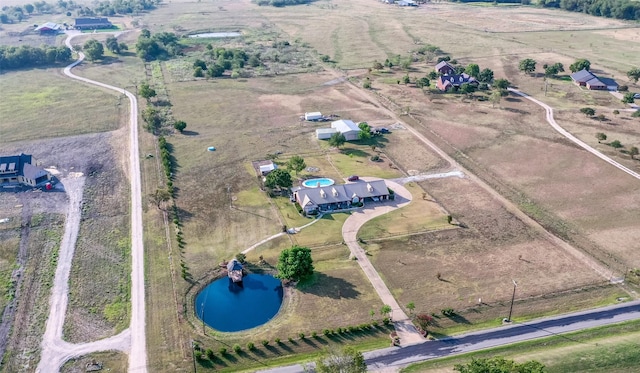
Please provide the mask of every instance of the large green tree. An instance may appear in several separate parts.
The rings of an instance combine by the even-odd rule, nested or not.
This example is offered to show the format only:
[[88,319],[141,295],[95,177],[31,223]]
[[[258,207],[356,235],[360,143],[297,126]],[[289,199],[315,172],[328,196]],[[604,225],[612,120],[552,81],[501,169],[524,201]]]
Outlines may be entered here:
[[[302,247],[296,245],[288,249],[282,251],[279,257],[277,267],[278,273],[276,277],[285,280],[297,281],[305,279],[309,277],[313,274],[314,268],[310,248]],[[269,174],[270,175],[277,171],[277,169]]]
[[571,72],[575,72],[583,70],[590,70],[590,61],[586,59],[579,59],[574,62],[574,63],[570,65],[570,70]]
[[145,82],[142,82],[139,87],[138,90],[138,94],[149,102],[151,98],[155,97],[157,94],[155,90],[149,86],[149,84]]
[[496,79],[493,85],[493,87],[500,89],[507,89],[510,84],[510,82],[506,79]]
[[494,72],[490,69],[486,68],[481,71],[477,77],[480,82],[486,83],[490,83],[492,82],[494,77]]
[[316,371],[320,373],[364,373],[368,371],[366,365],[363,354],[352,347],[348,346],[340,351],[338,350],[326,350],[324,354],[316,362]]
[[634,97],[634,93],[630,92],[629,92],[625,94],[622,100],[623,103],[634,103],[635,99]]
[[479,77],[480,73],[480,70],[479,65],[475,64],[469,64],[465,69],[465,73],[473,77]]
[[474,359],[472,361],[466,364],[457,364],[454,366],[454,370],[461,373],[546,373],[545,366],[539,362],[531,360],[520,364],[512,360],[508,360],[501,357],[496,357],[492,358]]
[[297,174],[301,171],[306,168],[306,164],[303,158],[297,155],[295,155],[291,157],[287,163],[287,168],[292,171],[293,171]]
[[108,50],[109,50],[115,54],[119,54],[120,52],[120,45],[115,37],[111,36],[106,39],[105,44]]
[[291,187],[293,184],[292,179],[290,173],[286,170],[280,169],[276,169],[269,173],[266,177],[265,186],[272,189],[282,189]]
[[519,70],[524,72],[525,73],[529,74],[535,71],[536,69],[536,61],[532,59],[528,58],[527,59],[521,60],[519,64]]
[[87,58],[92,61],[98,60],[102,59],[104,52],[104,48],[102,44],[95,39],[90,39],[83,45],[83,50]]
[[335,133],[330,137],[328,141],[329,145],[334,147],[339,148],[346,142],[346,140],[345,136],[341,133]]
[[371,129],[367,122],[362,122],[358,124],[359,129],[360,127],[360,131],[358,134],[358,138],[361,140],[365,140],[370,138],[371,136]]

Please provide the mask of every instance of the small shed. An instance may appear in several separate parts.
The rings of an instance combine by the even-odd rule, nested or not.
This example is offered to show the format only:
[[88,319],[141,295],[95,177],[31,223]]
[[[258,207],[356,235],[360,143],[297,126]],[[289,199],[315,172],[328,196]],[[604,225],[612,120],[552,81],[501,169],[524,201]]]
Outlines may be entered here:
[[317,121],[322,119],[323,118],[321,112],[307,112],[309,113],[305,113],[304,117],[306,121]]
[[325,140],[331,138],[332,135],[339,132],[336,129],[332,128],[318,128],[320,129],[316,129],[316,135],[317,139],[321,140]]
[[277,165],[275,163],[271,162],[270,163],[262,165],[259,166],[259,170],[262,176],[265,176],[276,169],[277,169]]
[[344,136],[347,141],[351,141],[358,140],[358,136],[360,131],[360,129],[353,121],[349,120],[340,120],[332,122],[331,127],[335,129],[339,132],[344,135]]
[[243,274],[243,268],[242,264],[235,259],[232,259],[227,265],[228,276],[234,283],[241,282],[242,282]]

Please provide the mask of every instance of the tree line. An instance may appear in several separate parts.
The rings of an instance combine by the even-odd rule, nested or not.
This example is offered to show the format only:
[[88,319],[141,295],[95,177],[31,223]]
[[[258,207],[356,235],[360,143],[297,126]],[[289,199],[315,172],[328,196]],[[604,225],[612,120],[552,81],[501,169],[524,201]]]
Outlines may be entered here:
[[13,46],[0,46],[0,70],[9,70],[28,67],[41,67],[53,65],[57,63],[64,63],[69,61],[72,55],[71,50],[63,46],[56,47],[44,45],[40,47],[35,47],[24,45],[19,47]]
[[307,4],[312,2],[315,0],[253,0],[254,3],[260,6],[270,6],[281,7],[293,5]]
[[595,16],[628,20],[636,20],[640,19],[640,3],[629,0],[540,0],[539,4],[544,7],[553,8],[558,8],[574,12],[579,12]]
[[179,42],[178,36],[174,33],[166,32],[162,32],[152,35],[150,31],[144,28],[137,40],[136,47],[137,55],[145,61],[151,61],[176,56],[182,54],[182,46]]

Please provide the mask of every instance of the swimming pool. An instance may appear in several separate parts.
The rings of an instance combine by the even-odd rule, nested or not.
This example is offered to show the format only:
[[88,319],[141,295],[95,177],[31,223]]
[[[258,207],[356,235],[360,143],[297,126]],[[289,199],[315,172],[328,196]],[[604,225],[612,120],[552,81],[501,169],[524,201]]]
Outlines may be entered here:
[[305,187],[310,188],[314,188],[333,185],[335,183],[333,179],[327,178],[313,178],[315,179],[310,179],[303,182],[302,185]]

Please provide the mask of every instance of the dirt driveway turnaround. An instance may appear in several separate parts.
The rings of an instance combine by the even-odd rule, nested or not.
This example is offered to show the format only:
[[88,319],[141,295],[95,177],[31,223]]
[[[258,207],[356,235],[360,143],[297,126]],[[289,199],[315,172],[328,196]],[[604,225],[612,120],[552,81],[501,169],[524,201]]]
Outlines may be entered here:
[[[351,253],[357,260],[364,273],[367,277],[378,294],[384,304],[389,305],[392,310],[391,317],[402,346],[424,342],[424,338],[416,329],[406,314],[399,305],[378,273],[371,263],[366,253],[358,243],[357,234],[361,227],[368,221],[376,217],[408,205],[412,199],[411,193],[403,186],[391,180],[385,180],[388,188],[392,189],[395,193],[395,199],[387,202],[373,202],[369,203],[362,209],[353,212],[349,218],[343,223],[342,233],[344,241],[350,249]],[[374,178],[362,178],[363,181],[378,180]]]

